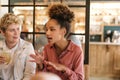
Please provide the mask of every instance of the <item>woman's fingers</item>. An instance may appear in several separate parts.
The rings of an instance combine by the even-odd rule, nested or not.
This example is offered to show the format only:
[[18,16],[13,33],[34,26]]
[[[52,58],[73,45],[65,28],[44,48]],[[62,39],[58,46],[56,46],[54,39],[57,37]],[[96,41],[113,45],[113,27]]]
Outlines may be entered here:
[[33,55],[35,54],[30,54],[30,58],[31,57],[34,59],[41,59],[41,55],[39,54]]
[[2,64],[6,62],[6,59],[2,56],[0,56],[0,64]]
[[63,65],[58,63],[49,62],[51,61],[46,61],[45,63],[50,66],[59,71],[65,71],[66,69],[67,68]]
[[44,57],[42,54],[43,53],[40,53],[36,50],[35,49],[35,54],[41,58],[43,61]]
[[44,59],[44,56],[43,58],[42,54],[35,50],[35,54],[30,54],[30,57],[34,59],[35,60],[30,60],[30,62],[35,62],[39,64],[43,63]]
[[45,65],[46,64],[53,67],[53,68],[58,69],[56,64],[52,62],[48,61],[45,61]]
[[37,64],[36,60],[28,60],[31,62],[36,62]]
[[39,54],[40,53],[36,50],[35,49],[35,54]]
[[34,59],[36,59],[36,55],[32,54],[30,54],[30,58],[31,57]]
[[47,64],[52,66],[55,67],[55,64],[53,63],[48,61]]
[[33,55],[35,54],[30,54],[30,58],[31,57],[35,60],[30,60],[30,62],[35,62],[39,64],[41,64],[43,61],[43,59],[41,55],[39,54]]

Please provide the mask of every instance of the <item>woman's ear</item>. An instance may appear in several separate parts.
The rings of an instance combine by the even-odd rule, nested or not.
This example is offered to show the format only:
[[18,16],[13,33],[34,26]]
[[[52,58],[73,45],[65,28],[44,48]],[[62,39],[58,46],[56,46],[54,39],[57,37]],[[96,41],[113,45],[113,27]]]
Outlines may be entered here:
[[0,35],[1,33],[4,37],[5,33],[5,32],[1,30],[0,31]]
[[66,28],[62,28],[62,33],[64,37],[66,33]]

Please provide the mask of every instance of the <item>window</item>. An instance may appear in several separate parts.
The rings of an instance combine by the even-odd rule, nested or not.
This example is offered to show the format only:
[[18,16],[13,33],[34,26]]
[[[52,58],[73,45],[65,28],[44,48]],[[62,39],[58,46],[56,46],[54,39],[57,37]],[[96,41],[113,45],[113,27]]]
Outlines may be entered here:
[[[45,23],[47,22],[48,18],[46,12],[47,9],[49,4],[56,3],[60,3],[61,0],[0,0],[1,4],[0,13],[0,17],[4,15],[5,13],[10,12],[11,12],[19,16],[23,21],[21,37],[22,38],[30,42],[32,42],[36,50],[38,45],[35,44],[39,41],[38,40],[44,37],[45,39],[45,34],[43,28]],[[90,0],[66,0],[62,2],[66,4],[73,10],[75,14],[75,20],[72,24],[72,30],[71,34],[76,36],[80,40],[78,41],[83,42],[87,41],[85,51],[86,58],[88,58],[89,47],[88,48],[89,42],[89,8]],[[88,59],[87,60],[86,64],[87,62],[88,64]],[[86,40],[85,38],[86,36]]]

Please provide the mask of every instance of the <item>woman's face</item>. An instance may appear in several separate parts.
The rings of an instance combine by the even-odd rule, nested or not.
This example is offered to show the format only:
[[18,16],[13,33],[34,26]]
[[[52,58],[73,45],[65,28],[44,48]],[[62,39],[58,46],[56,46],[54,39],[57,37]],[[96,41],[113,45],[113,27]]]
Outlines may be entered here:
[[20,29],[20,25],[16,24],[11,24],[11,26],[10,24],[4,33],[3,31],[3,34],[7,43],[17,43],[19,41],[20,37],[21,30]]
[[46,37],[47,37],[49,43],[52,44],[56,43],[60,41],[64,38],[65,32],[66,31],[65,28],[60,28],[60,26],[56,20],[54,19],[50,19],[47,23],[45,29],[46,33]]

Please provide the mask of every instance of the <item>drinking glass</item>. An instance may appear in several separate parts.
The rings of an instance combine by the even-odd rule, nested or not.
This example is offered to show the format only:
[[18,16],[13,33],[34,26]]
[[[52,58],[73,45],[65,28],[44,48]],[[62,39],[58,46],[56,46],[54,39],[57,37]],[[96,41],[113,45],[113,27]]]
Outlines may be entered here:
[[9,63],[11,59],[11,54],[10,56],[11,52],[10,50],[3,50],[1,51],[0,52],[0,56],[4,57],[6,61],[4,64],[6,65],[9,64]]

